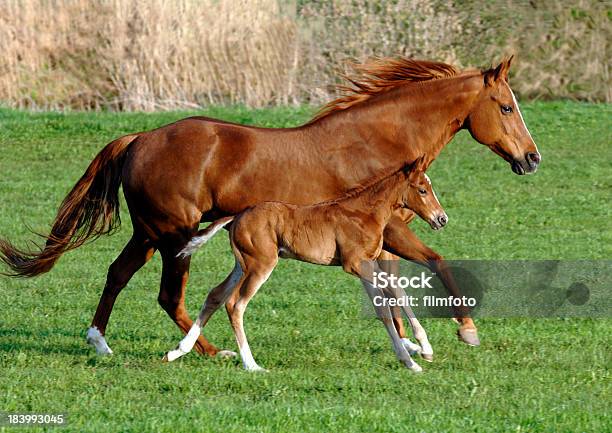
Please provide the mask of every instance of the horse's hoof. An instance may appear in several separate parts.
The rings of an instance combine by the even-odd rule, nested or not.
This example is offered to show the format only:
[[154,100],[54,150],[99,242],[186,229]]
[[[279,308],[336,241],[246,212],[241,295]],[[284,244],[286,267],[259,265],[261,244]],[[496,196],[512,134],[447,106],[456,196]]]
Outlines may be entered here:
[[433,353],[425,353],[421,352],[421,354],[420,354],[423,359],[428,362],[433,362]]
[[96,327],[90,327],[88,330],[86,339],[87,343],[93,346],[96,350],[97,355],[104,356],[113,354],[113,352],[107,343],[104,337]]
[[471,346],[479,346],[480,342],[476,328],[460,328],[457,332],[459,339],[465,343]]
[[183,352],[183,351],[179,349],[175,349],[166,353],[162,359],[163,362],[171,362],[185,355],[188,352]]
[[215,356],[219,358],[224,358],[237,357],[238,355],[236,352],[228,350],[220,350]]

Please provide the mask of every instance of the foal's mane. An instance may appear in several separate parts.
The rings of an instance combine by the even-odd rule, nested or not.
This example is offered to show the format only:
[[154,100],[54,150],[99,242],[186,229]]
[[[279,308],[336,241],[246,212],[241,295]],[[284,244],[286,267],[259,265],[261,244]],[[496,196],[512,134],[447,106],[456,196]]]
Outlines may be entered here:
[[378,185],[384,181],[404,171],[407,173],[413,169],[413,164],[404,163],[401,167],[391,170],[380,176],[374,176],[348,190],[342,195],[336,198],[328,200],[321,203],[324,204],[334,203],[355,197],[372,188]]
[[369,99],[376,95],[383,93],[391,89],[407,83],[428,81],[456,76],[460,71],[452,65],[440,62],[412,59],[403,57],[387,58],[376,57],[369,60],[362,64],[354,63],[349,64],[355,73],[351,75],[347,74],[340,75],[351,85],[339,85],[335,88],[340,92],[341,96],[325,105],[314,117],[310,122],[311,123],[338,111],[344,110]]

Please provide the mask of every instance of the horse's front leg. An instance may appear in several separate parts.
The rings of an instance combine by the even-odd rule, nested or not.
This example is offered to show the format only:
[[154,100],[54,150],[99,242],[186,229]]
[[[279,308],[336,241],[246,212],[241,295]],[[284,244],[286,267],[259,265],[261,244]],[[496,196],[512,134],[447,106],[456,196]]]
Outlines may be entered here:
[[[383,249],[404,259],[418,262],[430,268],[431,271],[436,273],[443,283],[450,295],[457,298],[461,298],[461,292],[445,262],[442,257],[423,243],[407,226],[400,218],[394,217],[385,228]],[[458,332],[459,338],[464,342],[470,345],[477,346],[480,344],[476,327],[470,316],[469,308],[462,306],[454,308],[455,319],[460,325]]]

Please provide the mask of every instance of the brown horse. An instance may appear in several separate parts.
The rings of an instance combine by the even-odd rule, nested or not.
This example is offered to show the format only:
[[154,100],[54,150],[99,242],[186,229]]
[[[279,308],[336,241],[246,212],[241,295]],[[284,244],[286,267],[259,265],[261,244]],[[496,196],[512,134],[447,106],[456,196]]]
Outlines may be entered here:
[[[0,257],[10,268],[13,275],[31,277],[50,270],[62,254],[110,231],[118,224],[118,188],[122,183],[133,226],[133,236],[109,269],[106,283],[87,338],[101,354],[111,352],[104,338],[108,320],[117,296],[136,272],[159,250],[163,264],[158,302],[185,334],[193,324],[184,307],[184,294],[191,259],[176,257],[197,231],[200,222],[236,214],[256,203],[273,200],[302,205],[315,203],[337,197],[361,182],[397,165],[399,161],[412,161],[426,153],[435,158],[460,129],[468,129],[473,137],[510,163],[516,174],[535,173],[541,157],[525,125],[507,80],[510,58],[493,69],[460,71],[448,64],[399,58],[375,60],[357,67],[360,76],[349,79],[353,85],[344,96],[330,103],[311,122],[296,128],[268,129],[239,125],[203,117],[187,118],[154,130],[121,137],[107,145],[96,157],[61,205],[45,245],[40,251],[23,250],[0,240]],[[461,296],[441,256],[423,244],[407,226],[415,215],[403,209],[397,213],[387,226],[384,235],[384,258],[400,257],[421,262],[436,272],[452,295]],[[467,312],[457,309],[460,337],[469,344],[478,344],[476,329]],[[202,336],[195,345],[199,352],[215,355],[218,350]],[[396,325],[401,336],[406,335],[399,318]]]
[[[384,296],[384,291],[372,283],[373,272],[380,270],[366,265],[375,261],[382,253],[384,229],[398,209],[408,209],[426,221],[436,230],[447,224],[448,218],[437,199],[425,170],[428,164],[424,157],[419,157],[413,165],[407,164],[399,170],[368,183],[338,199],[313,205],[297,206],[279,202],[264,202],[249,208],[235,217],[221,218],[197,234],[178,255],[189,256],[222,228],[231,222],[230,241],[236,262],[234,269],[226,279],[209,293],[196,321],[176,349],[167,353],[163,360],[172,361],[190,352],[210,317],[232,296],[237,298],[229,311],[231,324],[235,334],[244,368],[250,371],[263,371],[253,358],[243,326],[243,315],[250,300],[269,277],[276,266],[279,258],[289,258],[315,264],[342,266],[344,271],[361,278],[377,312],[387,330],[397,357],[410,370],[418,372],[423,370],[412,358],[393,324],[390,306],[376,302],[376,298]],[[425,358],[433,353],[425,332],[409,307],[406,311],[415,336],[423,348],[421,352]]]

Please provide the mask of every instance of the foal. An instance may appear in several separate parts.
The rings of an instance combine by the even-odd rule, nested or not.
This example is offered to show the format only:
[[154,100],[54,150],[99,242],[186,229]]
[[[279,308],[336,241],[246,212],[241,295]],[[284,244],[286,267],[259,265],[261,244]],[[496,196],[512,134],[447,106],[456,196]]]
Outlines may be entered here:
[[[268,278],[278,262],[278,258],[290,258],[319,265],[341,265],[346,272],[362,278],[371,299],[383,293],[372,284],[372,271],[378,269],[374,261],[382,254],[383,230],[398,208],[409,208],[430,224],[434,230],[446,225],[447,217],[433,192],[430,181],[424,171],[428,164],[422,156],[413,165],[406,165],[392,174],[353,190],[341,198],[309,206],[298,206],[277,202],[264,202],[248,209],[234,217],[221,218],[199,232],[178,255],[189,256],[224,226],[233,221],[230,230],[230,240],[236,263],[232,273],[219,285],[210,292],[195,323],[176,349],[167,353],[163,360],[172,361],[191,351],[202,329],[215,311],[236,291],[237,300],[233,306],[228,302],[228,311],[245,369],[253,371],[262,370],[252,356],[243,326],[243,315],[249,301]],[[411,359],[410,354],[393,325],[389,306],[375,306],[376,312],[383,322],[392,341],[396,355],[405,366],[414,371],[422,371],[421,367]],[[433,353],[424,331],[408,307],[406,312],[426,359]]]

